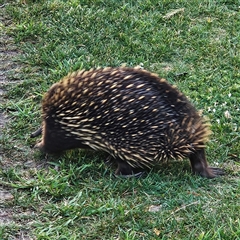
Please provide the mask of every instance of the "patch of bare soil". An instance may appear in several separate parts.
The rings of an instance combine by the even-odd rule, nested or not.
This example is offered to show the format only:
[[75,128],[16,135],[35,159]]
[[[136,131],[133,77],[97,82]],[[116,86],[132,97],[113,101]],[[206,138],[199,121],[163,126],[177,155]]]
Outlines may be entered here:
[[[6,127],[9,120],[6,111],[5,112],[3,106],[8,100],[6,94],[6,86],[13,83],[9,77],[10,74],[14,74],[15,71],[21,67],[15,60],[20,53],[14,43],[13,39],[7,35],[7,31],[11,26],[11,19],[8,18],[5,12],[5,5],[0,6],[0,61],[0,141],[3,137],[3,131]],[[12,225],[19,226],[17,219],[23,215],[21,214],[29,214],[21,212],[16,213],[14,206],[8,207],[12,205],[11,202],[14,202],[14,196],[11,192],[11,189],[0,182],[0,226],[1,228],[5,226],[10,229]],[[15,232],[15,236],[12,236],[8,239],[21,240],[26,240],[35,239],[29,236],[29,232],[25,230],[21,230],[21,225],[18,231]],[[7,168],[8,165],[11,164],[9,159],[5,157],[4,148],[3,150],[2,146],[0,142],[0,162],[3,168]]]
[[[7,100],[5,97],[5,87],[10,81],[8,78],[9,73],[13,71],[17,66],[14,60],[18,53],[17,49],[14,45],[13,43],[13,39],[9,37],[6,33],[6,28],[11,24],[10,20],[6,18],[5,14],[1,14],[0,17],[0,106]],[[7,117],[2,108],[0,108],[0,133],[2,136],[2,130],[5,125],[7,121]],[[4,13],[4,7],[1,8],[1,13]]]

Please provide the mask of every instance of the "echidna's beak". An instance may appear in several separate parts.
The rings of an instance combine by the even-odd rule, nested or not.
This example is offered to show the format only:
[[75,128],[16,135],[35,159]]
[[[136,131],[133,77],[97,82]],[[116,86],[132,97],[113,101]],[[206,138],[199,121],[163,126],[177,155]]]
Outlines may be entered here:
[[30,137],[33,138],[34,138],[42,134],[42,127],[40,127],[40,128],[35,131],[36,132],[31,133]]

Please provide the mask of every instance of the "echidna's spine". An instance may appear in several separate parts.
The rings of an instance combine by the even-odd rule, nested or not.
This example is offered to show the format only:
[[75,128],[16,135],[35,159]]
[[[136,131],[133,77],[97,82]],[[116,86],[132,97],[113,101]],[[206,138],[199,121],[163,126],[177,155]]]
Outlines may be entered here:
[[210,132],[207,122],[202,118],[194,107],[184,95],[164,79],[160,78],[156,75],[144,70],[133,68],[119,67],[121,68],[103,68],[79,71],[69,74],[59,82],[54,84],[45,95],[42,102],[43,125],[42,129],[43,135],[42,142],[37,146],[49,152],[80,147],[89,147],[96,150],[102,150],[112,155],[127,172],[129,165],[133,168],[140,167],[150,167],[169,158],[180,159],[187,157],[198,160],[193,165],[197,165],[201,158],[199,154],[198,158],[189,157],[203,150],[208,139]]

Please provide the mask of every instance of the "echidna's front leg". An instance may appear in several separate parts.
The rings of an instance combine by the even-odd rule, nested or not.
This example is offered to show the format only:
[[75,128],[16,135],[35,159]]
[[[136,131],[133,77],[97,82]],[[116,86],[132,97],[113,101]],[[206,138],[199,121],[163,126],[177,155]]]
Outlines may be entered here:
[[189,156],[193,173],[196,174],[200,175],[203,177],[209,178],[213,178],[219,175],[224,175],[224,171],[223,170],[219,168],[215,168],[209,167],[207,162],[206,159],[205,150],[203,149],[199,150]]

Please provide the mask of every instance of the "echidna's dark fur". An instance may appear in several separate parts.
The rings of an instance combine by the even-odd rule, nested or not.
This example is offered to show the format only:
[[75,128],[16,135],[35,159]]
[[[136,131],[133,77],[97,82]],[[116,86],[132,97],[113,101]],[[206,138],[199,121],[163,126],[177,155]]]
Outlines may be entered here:
[[[160,78],[156,75],[140,69],[120,67],[116,68],[95,69],[88,71],[80,71],[70,74],[52,86],[43,98],[42,106],[43,124],[42,128],[43,134],[42,141],[36,146],[47,152],[55,152],[75,148],[89,147],[93,149],[106,151],[115,158],[118,164],[117,174],[130,174],[136,168],[150,167],[169,158],[180,159],[189,156],[193,172],[206,177],[213,177],[222,173],[221,169],[209,168],[205,158],[204,148],[210,132],[207,124],[183,94],[165,80]],[[32,135],[35,136],[41,134],[41,128]]]

